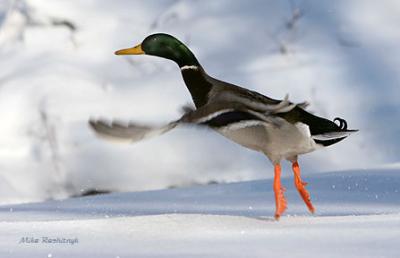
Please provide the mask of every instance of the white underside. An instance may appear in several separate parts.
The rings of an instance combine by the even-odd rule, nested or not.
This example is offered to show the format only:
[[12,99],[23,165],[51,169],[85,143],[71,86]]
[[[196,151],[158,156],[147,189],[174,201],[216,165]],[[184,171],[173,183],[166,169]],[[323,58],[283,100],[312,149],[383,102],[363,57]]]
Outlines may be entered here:
[[294,125],[289,123],[282,119],[278,118],[279,120],[275,121],[279,125],[256,121],[251,121],[239,122],[216,130],[229,139],[245,147],[253,150],[262,152],[274,163],[278,163],[283,159],[292,160],[296,160],[298,155],[314,151],[320,147],[311,137],[309,129],[307,125],[300,123]]

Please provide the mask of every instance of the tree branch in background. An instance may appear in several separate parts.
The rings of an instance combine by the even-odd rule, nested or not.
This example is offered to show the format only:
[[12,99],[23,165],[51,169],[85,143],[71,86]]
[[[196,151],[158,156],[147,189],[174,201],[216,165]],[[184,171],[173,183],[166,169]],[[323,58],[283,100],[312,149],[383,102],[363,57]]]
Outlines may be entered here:
[[25,31],[31,27],[42,27],[47,26],[60,27],[67,28],[70,32],[70,39],[73,45],[77,48],[77,44],[75,38],[75,34],[78,29],[75,23],[65,18],[59,17],[55,17],[39,15],[34,9],[29,6],[25,0],[15,0],[10,3],[9,7],[1,24],[0,25],[0,37],[7,21],[15,15],[22,17],[22,21],[20,22],[19,27],[15,28],[17,36],[16,35],[17,40],[24,41],[24,37]]

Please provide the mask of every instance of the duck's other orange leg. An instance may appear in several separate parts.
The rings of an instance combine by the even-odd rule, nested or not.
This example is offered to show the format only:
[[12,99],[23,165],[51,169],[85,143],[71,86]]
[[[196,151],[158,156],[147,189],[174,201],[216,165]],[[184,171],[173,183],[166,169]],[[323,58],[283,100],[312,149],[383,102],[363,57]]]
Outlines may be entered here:
[[300,169],[299,165],[297,161],[296,161],[292,163],[292,167],[294,174],[294,182],[297,189],[300,195],[307,206],[310,212],[313,213],[315,212],[315,209],[312,204],[309,192],[305,189],[305,186],[308,184],[301,180],[300,173]]
[[282,214],[283,214],[287,207],[287,202],[284,196],[284,193],[285,189],[281,186],[281,182],[280,178],[281,174],[281,168],[280,164],[275,164],[274,169],[274,182],[273,187],[275,195],[276,208],[275,215],[275,219],[279,219]]

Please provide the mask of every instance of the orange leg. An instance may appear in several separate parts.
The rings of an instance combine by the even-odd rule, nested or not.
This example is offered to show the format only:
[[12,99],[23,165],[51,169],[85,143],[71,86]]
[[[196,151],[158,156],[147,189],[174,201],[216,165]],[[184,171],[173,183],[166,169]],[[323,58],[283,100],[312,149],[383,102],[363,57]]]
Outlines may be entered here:
[[297,161],[292,163],[292,167],[294,174],[294,182],[297,189],[300,195],[307,206],[310,212],[313,213],[315,212],[315,209],[312,204],[311,201],[309,192],[305,189],[305,186],[308,184],[301,180],[300,173],[300,168],[298,163]]
[[283,214],[287,207],[287,202],[284,196],[284,193],[285,189],[281,186],[281,182],[280,178],[281,174],[281,168],[280,164],[276,164],[274,167],[274,181],[273,190],[274,188],[276,206],[275,219],[279,219],[282,214]]

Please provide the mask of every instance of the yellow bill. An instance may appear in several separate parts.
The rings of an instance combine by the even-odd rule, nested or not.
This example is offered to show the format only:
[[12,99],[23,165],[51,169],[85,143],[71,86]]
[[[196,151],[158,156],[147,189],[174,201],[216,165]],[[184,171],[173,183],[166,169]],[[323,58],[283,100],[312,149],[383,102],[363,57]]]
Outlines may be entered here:
[[114,53],[117,55],[138,55],[145,54],[141,47],[141,44],[140,44],[136,46],[131,48],[123,49],[119,50]]

